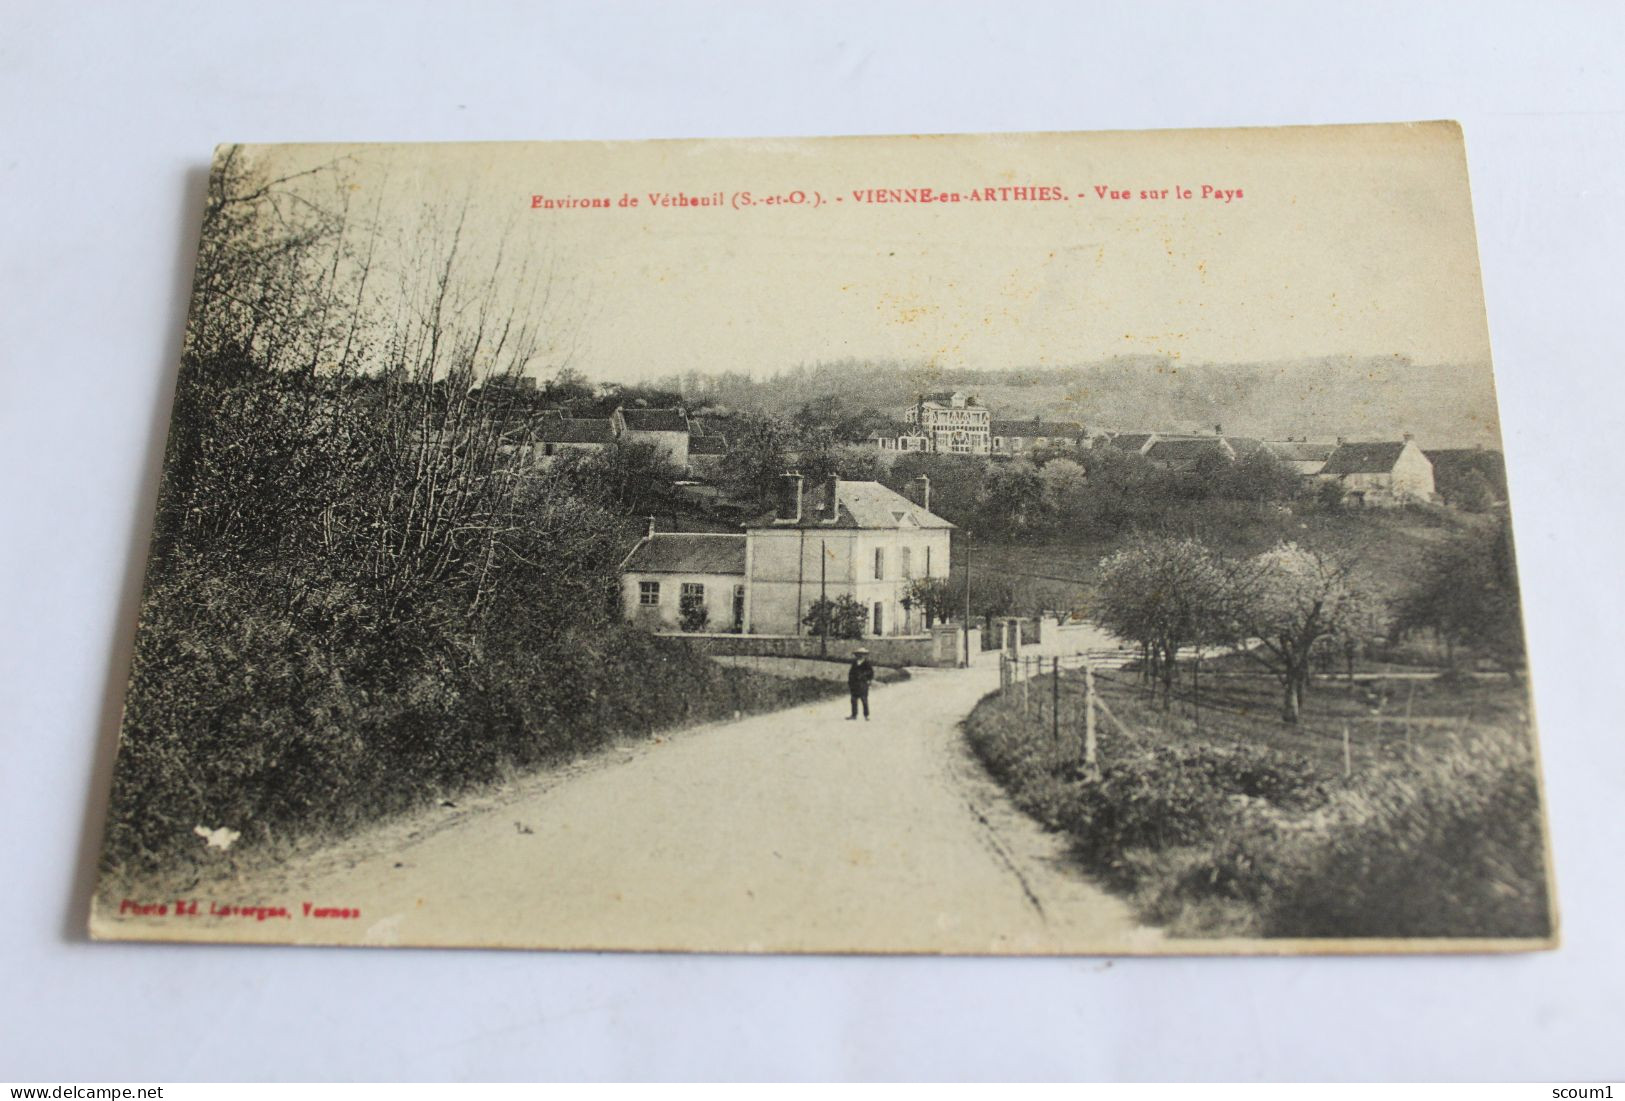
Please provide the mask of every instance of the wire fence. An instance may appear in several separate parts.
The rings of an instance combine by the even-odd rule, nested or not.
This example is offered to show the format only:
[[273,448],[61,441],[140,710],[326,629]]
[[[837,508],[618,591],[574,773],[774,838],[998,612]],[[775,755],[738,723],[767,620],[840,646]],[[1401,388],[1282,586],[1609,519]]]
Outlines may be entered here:
[[[1527,725],[1527,714],[1451,698],[1440,702],[1426,690],[1427,681],[1408,677],[1392,684],[1322,680],[1313,697],[1325,702],[1293,723],[1283,722],[1279,681],[1269,673],[1203,675],[1200,660],[1181,664],[1174,679],[1151,678],[1133,653],[1113,649],[1043,656],[1000,654],[1000,694],[1006,705],[1049,737],[1057,754],[1097,771],[1104,746],[1200,741],[1263,747],[1312,760],[1346,775],[1379,761],[1413,753],[1441,743],[1457,744],[1477,727]],[[1441,705],[1452,708],[1448,714],[1435,713]],[[1419,702],[1418,684],[1425,686]]]

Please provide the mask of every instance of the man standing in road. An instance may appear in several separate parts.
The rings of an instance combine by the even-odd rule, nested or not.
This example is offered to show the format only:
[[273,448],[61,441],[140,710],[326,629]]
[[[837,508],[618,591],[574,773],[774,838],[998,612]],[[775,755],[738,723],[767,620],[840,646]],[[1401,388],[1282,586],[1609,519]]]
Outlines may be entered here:
[[864,720],[869,721],[869,705],[868,701],[869,687],[874,677],[874,670],[868,659],[868,649],[859,647],[854,652],[854,657],[848,672],[848,680],[851,699],[851,713],[848,721],[855,721],[858,716],[859,704],[861,700]]

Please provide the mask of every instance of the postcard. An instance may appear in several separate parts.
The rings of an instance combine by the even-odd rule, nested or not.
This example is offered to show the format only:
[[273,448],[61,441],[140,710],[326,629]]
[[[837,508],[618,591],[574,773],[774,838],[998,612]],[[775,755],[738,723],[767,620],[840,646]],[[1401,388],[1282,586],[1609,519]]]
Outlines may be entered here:
[[598,143],[220,146],[213,158],[91,923],[95,937],[126,940],[776,953],[1137,954],[1504,951],[1555,947],[1556,916],[1495,391],[1462,134],[1453,122],[1283,129]]

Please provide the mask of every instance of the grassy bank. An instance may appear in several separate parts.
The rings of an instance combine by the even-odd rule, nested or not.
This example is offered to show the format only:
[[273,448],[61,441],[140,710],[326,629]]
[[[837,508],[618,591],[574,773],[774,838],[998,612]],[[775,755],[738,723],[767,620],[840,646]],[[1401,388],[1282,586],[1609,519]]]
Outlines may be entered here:
[[[1055,741],[1048,712],[1036,714],[1031,701],[1052,699],[1050,678],[1034,680],[1025,710],[1019,690],[988,696],[966,721],[967,737],[982,761],[1025,811],[1068,836],[1080,864],[1131,900],[1142,919],[1180,937],[1542,937],[1550,932],[1539,800],[1527,726],[1511,705],[1512,687],[1434,683],[1413,710],[1412,742],[1367,740],[1345,776],[1339,718],[1335,740],[1315,726],[1291,731],[1266,711],[1260,716],[1206,714],[1200,729],[1191,714],[1168,710],[1131,685],[1102,678],[1101,693],[1121,725],[1102,721],[1098,778],[1081,769],[1075,723],[1083,702],[1077,674],[1062,674],[1062,740]],[[1480,721],[1447,725],[1419,721],[1460,705],[1462,692],[1485,697]]]

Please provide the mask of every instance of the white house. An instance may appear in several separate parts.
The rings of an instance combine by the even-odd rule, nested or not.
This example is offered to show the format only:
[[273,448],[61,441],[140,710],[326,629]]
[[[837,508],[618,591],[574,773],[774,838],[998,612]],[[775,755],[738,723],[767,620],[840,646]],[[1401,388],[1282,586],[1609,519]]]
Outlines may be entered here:
[[1343,486],[1350,504],[1386,507],[1432,500],[1435,493],[1433,465],[1419,447],[1408,437],[1398,442],[1340,442],[1317,475],[1320,480],[1337,482]]
[[876,482],[841,481],[834,478],[804,495],[801,475],[789,473],[782,478],[779,506],[774,513],[747,523],[745,631],[757,634],[803,634],[803,619],[820,596],[833,600],[849,595],[866,609],[866,634],[876,636],[918,633],[925,629],[922,612],[905,604],[909,587],[917,578],[948,578],[951,523],[929,512],[929,480],[922,477],[915,481],[916,500],[911,500]]
[[652,630],[681,630],[684,599],[706,610],[705,631],[737,631],[744,621],[746,536],[741,534],[654,532],[652,520],[649,532],[626,557],[621,566],[623,604],[628,620]]

